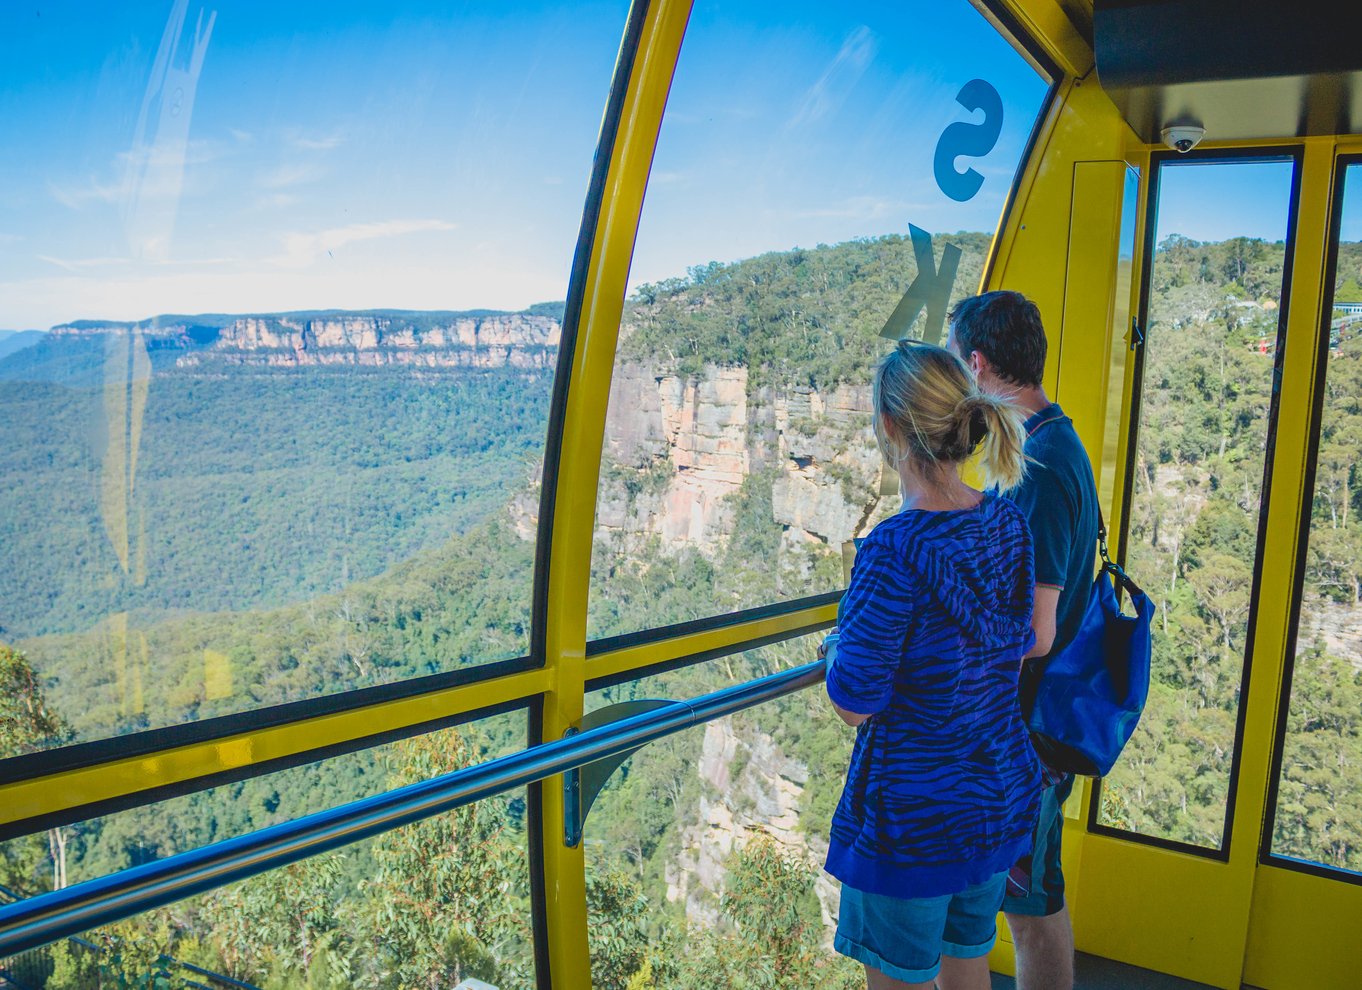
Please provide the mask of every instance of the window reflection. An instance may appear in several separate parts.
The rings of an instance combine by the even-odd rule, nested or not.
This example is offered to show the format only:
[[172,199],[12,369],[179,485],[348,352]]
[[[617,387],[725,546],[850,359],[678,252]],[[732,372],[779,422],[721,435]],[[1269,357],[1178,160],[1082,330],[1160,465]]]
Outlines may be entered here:
[[1291,162],[1173,162],[1159,165],[1157,234],[1152,266],[1129,527],[1125,566],[1155,602],[1151,692],[1140,724],[1113,772],[1103,781],[1099,822],[1142,834],[1212,848],[1221,847],[1235,753],[1235,736],[1258,544],[1276,352],[1283,303],[1285,248],[1293,166]]
[[627,4],[454,3],[234,5],[176,1],[119,6],[92,20],[70,6],[9,20],[0,37],[0,118],[13,150],[0,164],[6,225],[0,239],[0,587],[0,642],[24,652],[75,742],[265,706],[527,654],[537,486],[568,271],[600,118]]
[[1362,168],[1354,164],[1346,170],[1336,268],[1319,438],[1314,461],[1314,490],[1281,767],[1272,824],[1272,850],[1275,854],[1362,873],[1362,634],[1362,468],[1362,293]]
[[881,461],[870,435],[869,374],[890,336],[939,336],[949,302],[977,290],[989,245],[1028,135],[1046,94],[1046,83],[994,28],[966,3],[913,3],[847,11],[815,3],[785,4],[776,21],[765,4],[697,3],[680,56],[641,220],[609,404],[596,523],[589,622],[593,639],[833,590],[841,586],[840,549],[896,507],[881,496]]

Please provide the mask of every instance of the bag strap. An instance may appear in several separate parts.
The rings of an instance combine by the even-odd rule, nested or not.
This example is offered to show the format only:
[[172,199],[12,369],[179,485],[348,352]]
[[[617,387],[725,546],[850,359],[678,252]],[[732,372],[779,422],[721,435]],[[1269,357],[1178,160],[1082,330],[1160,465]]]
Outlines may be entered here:
[[[1126,573],[1121,566],[1111,559],[1107,541],[1107,530],[1099,499],[1096,509],[1099,519],[1098,542],[1103,571],[1109,574],[1131,595],[1141,595],[1145,594]],[[1056,422],[1071,421],[1069,415],[1062,413],[1054,414],[1031,427],[1027,432],[1027,439],[1031,438],[1041,429]]]

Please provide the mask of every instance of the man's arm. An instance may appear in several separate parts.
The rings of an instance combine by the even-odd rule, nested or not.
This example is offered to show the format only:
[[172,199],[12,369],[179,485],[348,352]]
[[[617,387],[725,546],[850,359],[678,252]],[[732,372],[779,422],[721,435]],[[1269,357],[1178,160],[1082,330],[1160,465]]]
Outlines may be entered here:
[[1036,641],[1025,658],[1045,656],[1053,649],[1057,633],[1057,609],[1059,597],[1069,578],[1067,571],[1075,535],[1074,530],[1079,513],[1079,500],[1071,485],[1060,475],[1041,461],[1030,465],[1028,476],[1014,494],[1014,500],[1025,515],[1031,532],[1034,558],[1034,590],[1032,626]]
[[1035,644],[1023,659],[1047,655],[1053,647],[1057,629],[1057,602],[1063,588],[1045,584],[1036,584],[1032,617],[1032,628],[1035,635]]

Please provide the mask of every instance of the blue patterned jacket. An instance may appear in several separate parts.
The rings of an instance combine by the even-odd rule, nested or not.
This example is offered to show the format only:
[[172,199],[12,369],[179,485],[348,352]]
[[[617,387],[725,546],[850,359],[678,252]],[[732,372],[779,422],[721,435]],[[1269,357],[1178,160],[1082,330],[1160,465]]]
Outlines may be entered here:
[[858,728],[844,791],[832,819],[827,871],[854,889],[900,897],[929,897],[958,892],[1003,871],[1028,852],[1039,801],[1039,767],[1019,710],[1017,685],[1021,657],[1032,647],[1033,555],[1028,527],[1018,507],[1002,496],[987,493],[975,508],[955,511],[907,510],[879,524],[859,549],[841,612],[840,639],[827,679],[827,693],[843,710],[872,716]]

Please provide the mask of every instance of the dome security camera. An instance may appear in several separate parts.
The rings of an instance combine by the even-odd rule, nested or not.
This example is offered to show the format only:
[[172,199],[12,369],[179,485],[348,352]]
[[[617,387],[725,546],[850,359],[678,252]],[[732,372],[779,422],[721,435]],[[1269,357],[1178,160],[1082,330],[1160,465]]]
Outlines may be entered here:
[[1169,125],[1161,131],[1162,142],[1168,147],[1180,153],[1187,153],[1199,144],[1205,135],[1204,127],[1194,124]]

